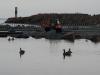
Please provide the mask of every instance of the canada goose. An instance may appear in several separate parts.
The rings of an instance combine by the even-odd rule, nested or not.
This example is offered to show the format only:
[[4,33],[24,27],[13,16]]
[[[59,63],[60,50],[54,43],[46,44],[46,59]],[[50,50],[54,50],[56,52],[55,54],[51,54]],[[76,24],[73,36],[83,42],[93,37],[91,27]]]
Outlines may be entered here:
[[12,37],[12,40],[14,40],[14,37]]
[[10,38],[9,36],[8,41],[13,41],[14,39],[14,37]]
[[12,39],[9,37],[8,40],[9,41]]
[[71,52],[72,53],[70,48],[69,47],[69,51],[65,52],[65,49],[62,50],[64,51],[63,54],[65,56],[71,56]]
[[20,48],[19,55],[20,53],[20,59],[21,57],[25,52],[25,51]]

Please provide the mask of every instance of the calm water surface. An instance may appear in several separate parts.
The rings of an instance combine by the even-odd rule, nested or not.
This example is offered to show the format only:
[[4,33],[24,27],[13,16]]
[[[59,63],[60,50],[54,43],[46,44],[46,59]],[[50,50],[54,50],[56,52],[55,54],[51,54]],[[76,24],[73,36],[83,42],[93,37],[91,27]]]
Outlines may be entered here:
[[[13,41],[8,41],[8,38],[0,38],[0,75],[100,75],[100,43],[96,44],[91,42],[91,41],[86,42],[85,39],[79,40],[77,40],[73,43],[67,41],[61,40],[55,40],[57,41],[52,40],[40,39],[36,39],[29,37],[31,38],[25,39],[16,39]],[[65,57],[65,60],[63,57],[63,50],[61,49],[66,49],[66,52],[69,48],[71,48],[72,52],[73,52],[71,57]],[[21,48],[25,50],[25,54],[20,58],[19,51],[20,47]]]

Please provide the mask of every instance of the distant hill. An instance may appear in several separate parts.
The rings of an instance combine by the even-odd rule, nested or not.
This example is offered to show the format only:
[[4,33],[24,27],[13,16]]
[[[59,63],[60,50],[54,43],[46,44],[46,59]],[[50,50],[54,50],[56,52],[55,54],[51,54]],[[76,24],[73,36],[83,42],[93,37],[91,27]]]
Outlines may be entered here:
[[34,24],[39,24],[37,25],[48,24],[46,25],[54,23],[55,24],[57,19],[59,19],[59,20],[62,25],[71,24],[100,24],[100,15],[99,14],[97,15],[81,14],[82,13],[68,14],[61,14],[51,13],[47,13],[45,14],[41,14],[33,15],[28,17],[24,17],[12,18],[8,18],[6,21],[6,23],[19,23]]

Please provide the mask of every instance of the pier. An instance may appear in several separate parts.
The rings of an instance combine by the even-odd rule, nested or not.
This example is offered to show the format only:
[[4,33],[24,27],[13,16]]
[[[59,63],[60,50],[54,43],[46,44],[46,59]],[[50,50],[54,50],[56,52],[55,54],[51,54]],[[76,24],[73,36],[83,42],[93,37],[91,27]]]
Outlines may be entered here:
[[40,38],[55,39],[69,39],[74,38],[72,39],[79,38],[86,38],[91,39],[95,37],[96,39],[96,37],[100,37],[100,25],[94,25],[96,24],[92,25],[80,24],[67,24],[62,26],[62,32],[60,33],[56,33],[55,30],[51,30],[48,32],[46,32],[44,28],[40,25],[28,24],[23,24],[9,23],[4,23],[0,25],[0,36],[14,36],[14,37],[22,35],[20,36],[31,36],[35,38]]

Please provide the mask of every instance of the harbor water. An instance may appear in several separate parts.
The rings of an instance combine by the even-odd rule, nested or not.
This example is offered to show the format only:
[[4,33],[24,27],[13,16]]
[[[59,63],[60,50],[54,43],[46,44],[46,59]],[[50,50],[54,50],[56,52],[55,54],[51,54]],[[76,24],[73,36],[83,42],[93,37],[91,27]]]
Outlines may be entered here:
[[[6,38],[0,38],[0,75],[67,75],[99,75],[100,73],[100,43],[94,43],[88,40],[83,39],[79,40],[75,40],[75,43],[64,40],[48,40],[43,38],[41,39],[35,39],[31,37],[27,39],[16,39],[12,41],[8,41],[8,37]],[[68,57],[66,56],[64,60],[63,54],[63,50],[64,48],[67,52],[69,48],[71,48],[72,54],[72,56]],[[20,52],[20,48],[26,52],[20,57],[19,50]]]
[[[65,40],[48,40],[43,38],[39,39],[32,38],[32,37],[25,39],[14,38],[10,40],[9,37],[1,38],[0,36],[0,75],[100,75],[100,43],[94,43],[89,40],[83,39],[76,40],[73,42],[72,42]],[[33,15],[47,13],[59,13],[57,14],[64,13],[62,14],[68,13],[69,15],[74,13],[78,14],[81,13],[86,13],[92,15],[90,16],[94,15],[95,18],[96,16],[96,14],[100,14],[100,0],[75,0],[77,1],[69,0],[58,0],[60,1],[54,0],[1,0],[0,5],[0,25],[1,25],[7,20],[3,18],[8,18],[15,17],[15,7],[18,7],[18,17],[27,17]],[[70,49],[68,48],[70,48],[72,52],[71,56],[64,56],[63,51],[64,48],[66,52]],[[78,18],[70,18],[70,15],[67,20],[71,20],[71,19],[76,22],[78,22],[77,19]],[[100,23],[98,19],[97,21],[98,18],[92,20],[94,22]],[[92,19],[90,18],[92,17],[86,17],[86,19],[90,19],[89,22],[90,23]],[[81,20],[81,22],[85,22],[84,17]],[[60,19],[62,20],[65,18],[67,19],[65,16],[64,18]],[[89,23],[88,22],[87,20],[85,23]],[[99,34],[98,31],[95,33]],[[56,18],[56,17],[57,16],[53,17]],[[47,21],[49,19],[48,17]],[[71,22],[72,21],[68,22],[71,23]],[[96,30],[99,28],[95,29]]]

